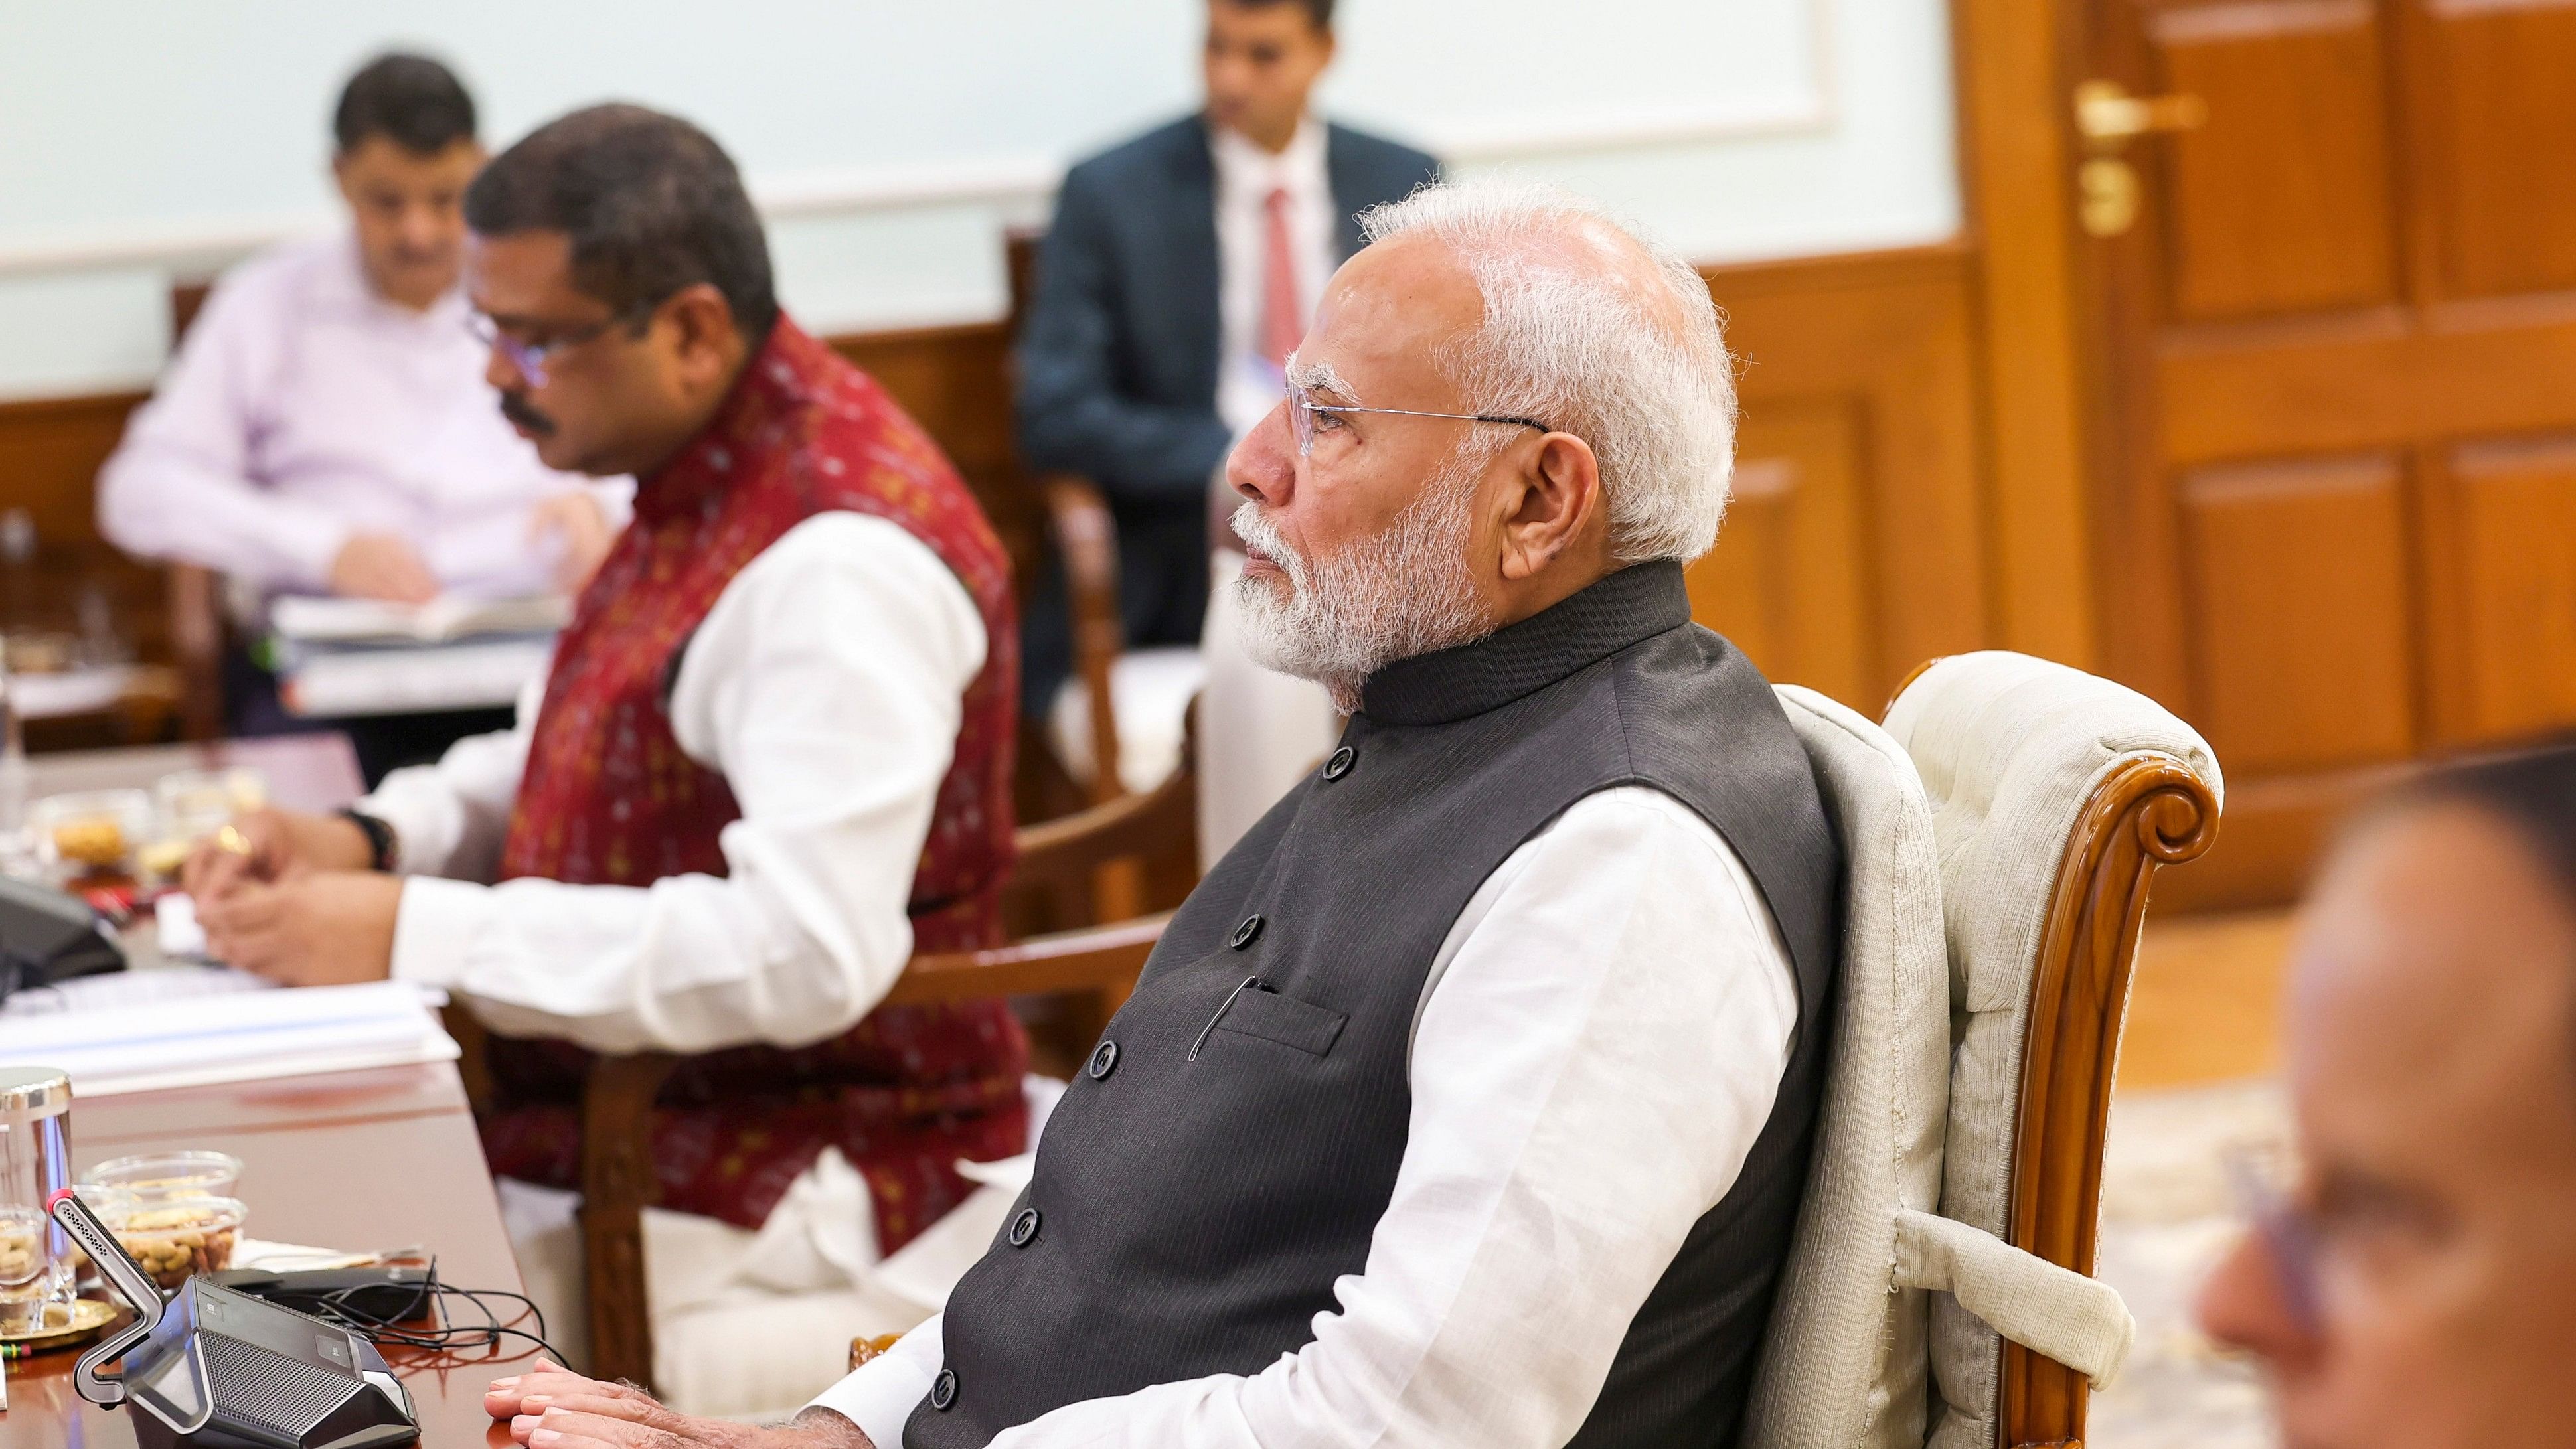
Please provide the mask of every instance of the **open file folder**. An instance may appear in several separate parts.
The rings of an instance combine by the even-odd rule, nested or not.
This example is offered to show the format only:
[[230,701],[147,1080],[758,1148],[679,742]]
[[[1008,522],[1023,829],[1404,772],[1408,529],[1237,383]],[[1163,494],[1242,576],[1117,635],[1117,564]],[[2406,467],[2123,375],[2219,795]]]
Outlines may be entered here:
[[[436,998],[405,982],[377,982],[347,986],[247,990],[91,1006],[54,1012],[0,1015],[0,1060],[36,1063],[64,1070],[79,1095],[93,1096],[456,1059],[460,1052],[431,1009]],[[137,984],[163,972],[138,972],[129,979]]]

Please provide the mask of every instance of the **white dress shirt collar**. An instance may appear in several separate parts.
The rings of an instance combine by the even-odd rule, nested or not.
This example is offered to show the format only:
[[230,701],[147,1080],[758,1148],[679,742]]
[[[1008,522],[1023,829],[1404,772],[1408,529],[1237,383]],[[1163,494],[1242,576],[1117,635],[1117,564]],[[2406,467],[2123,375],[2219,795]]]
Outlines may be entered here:
[[1256,198],[1265,198],[1273,188],[1286,187],[1293,197],[1303,191],[1320,190],[1329,194],[1326,127],[1310,114],[1302,117],[1287,146],[1275,155],[1232,128],[1210,124],[1211,154],[1220,191],[1248,191]]

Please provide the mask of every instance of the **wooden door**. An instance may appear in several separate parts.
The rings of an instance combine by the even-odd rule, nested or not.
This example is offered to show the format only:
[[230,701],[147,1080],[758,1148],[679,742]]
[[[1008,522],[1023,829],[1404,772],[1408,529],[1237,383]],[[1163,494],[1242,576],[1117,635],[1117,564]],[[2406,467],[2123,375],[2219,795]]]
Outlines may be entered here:
[[2097,529],[2106,664],[2184,715],[2212,740],[2228,777],[2227,824],[2210,862],[2174,876],[2177,892],[2202,904],[2254,903],[2295,893],[2320,827],[2360,787],[2425,752],[2576,723],[2576,0],[2083,0],[2077,52],[2099,93],[2077,129],[2089,299],[2099,326]]

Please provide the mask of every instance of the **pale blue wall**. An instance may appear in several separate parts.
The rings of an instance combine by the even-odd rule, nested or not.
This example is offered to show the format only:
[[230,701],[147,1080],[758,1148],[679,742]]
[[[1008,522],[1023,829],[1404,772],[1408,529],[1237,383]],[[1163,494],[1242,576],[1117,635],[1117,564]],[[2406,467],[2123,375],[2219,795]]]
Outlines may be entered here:
[[[998,229],[1006,217],[1040,216],[1050,167],[1193,102],[1200,0],[739,0],[721,7],[671,0],[16,0],[0,7],[0,396],[131,385],[151,376],[164,354],[169,276],[207,266],[158,249],[329,225],[324,113],[345,70],[387,43],[422,45],[454,61],[479,95],[495,142],[574,104],[615,96],[669,107],[701,121],[735,152],[763,199],[792,209],[773,224],[787,302],[812,326],[831,330],[994,315],[1001,305]],[[1713,261],[1900,245],[1950,236],[1958,224],[1943,0],[1344,0],[1344,60],[1328,86],[1331,112],[1504,167],[1556,178],[1634,213],[1693,254]],[[863,204],[894,181],[994,177],[1000,193],[968,202]]]

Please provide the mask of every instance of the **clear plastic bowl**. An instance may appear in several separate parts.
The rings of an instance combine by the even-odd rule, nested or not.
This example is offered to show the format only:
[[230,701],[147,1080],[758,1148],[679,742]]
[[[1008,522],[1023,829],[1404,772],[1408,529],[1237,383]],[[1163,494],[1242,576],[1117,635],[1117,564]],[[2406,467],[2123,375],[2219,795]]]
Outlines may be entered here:
[[100,1213],[112,1233],[163,1290],[175,1290],[194,1275],[227,1270],[248,1209],[240,1200],[231,1197],[203,1196],[147,1200],[129,1196]]
[[146,1201],[185,1197],[233,1197],[244,1166],[239,1158],[219,1151],[175,1151],[127,1156],[100,1162],[80,1177],[81,1185],[116,1189]]

